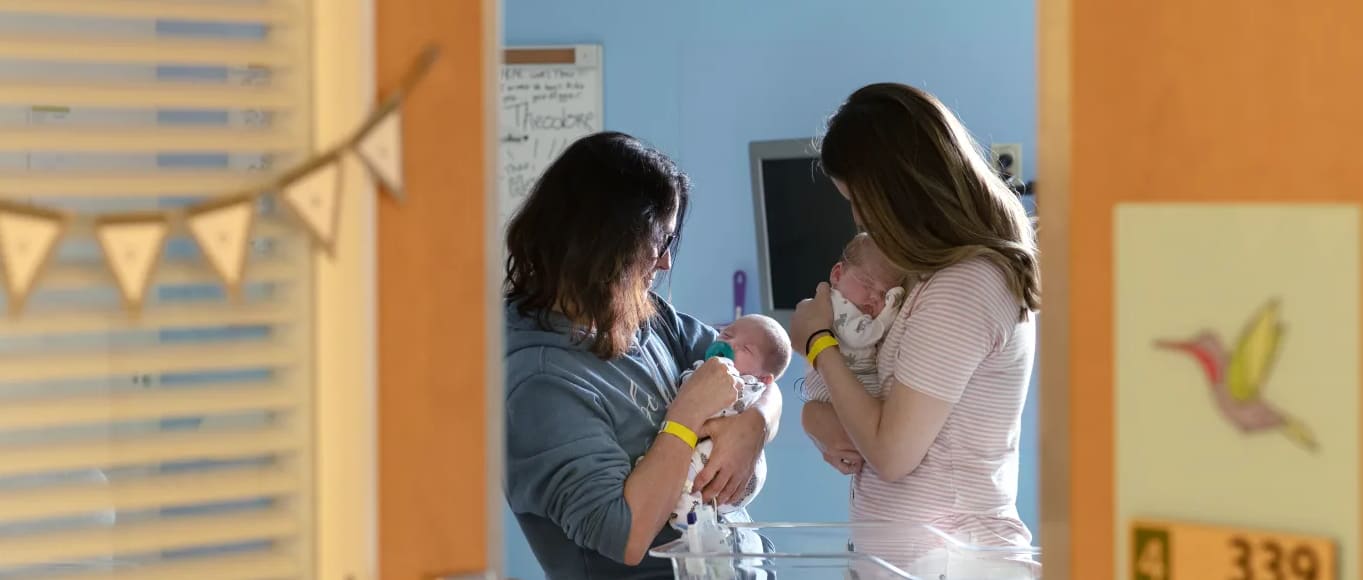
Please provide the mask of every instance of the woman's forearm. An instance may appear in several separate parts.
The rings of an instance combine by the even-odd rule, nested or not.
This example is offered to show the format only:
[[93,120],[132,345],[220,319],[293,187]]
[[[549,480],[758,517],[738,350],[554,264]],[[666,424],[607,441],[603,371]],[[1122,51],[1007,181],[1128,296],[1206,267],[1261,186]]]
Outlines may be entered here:
[[839,419],[839,423],[868,462],[878,469],[884,458],[878,437],[882,415],[882,402],[869,394],[856,376],[848,367],[840,352],[834,349],[828,349],[817,358],[817,369],[827,386],[835,415]]
[[693,449],[679,438],[669,434],[659,434],[652,445],[626,479],[624,487],[625,500],[631,511],[631,524],[624,558],[626,564],[635,565],[642,561],[656,536],[666,523],[682,492],[687,475]]
[[887,395],[884,401],[869,395],[847,365],[840,352],[830,349],[827,353],[818,357],[817,369],[827,383],[833,404],[840,422],[861,454],[883,480],[892,481],[900,480],[917,468],[945,423],[952,408],[951,404],[906,387],[892,379],[881,385]]
[[778,387],[771,385],[764,392],[752,408],[760,414],[764,421],[766,434],[765,443],[773,440],[779,429],[780,418],[783,410],[783,396]]

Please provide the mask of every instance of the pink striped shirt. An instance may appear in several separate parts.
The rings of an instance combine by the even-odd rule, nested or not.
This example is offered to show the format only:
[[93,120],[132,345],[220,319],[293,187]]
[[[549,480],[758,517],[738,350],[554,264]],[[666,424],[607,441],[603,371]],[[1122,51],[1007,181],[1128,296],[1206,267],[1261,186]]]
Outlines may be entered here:
[[[1021,414],[1026,397],[1035,347],[1034,314],[1020,320],[1021,304],[1009,290],[1002,270],[991,262],[978,257],[941,270],[912,289],[904,306],[881,346],[878,358],[880,382],[894,381],[953,405],[945,424],[917,468],[905,478],[889,483],[880,480],[869,465],[851,481],[852,521],[891,520],[930,523],[970,543],[994,546],[1029,545],[1032,537],[1016,511]],[[813,370],[806,379],[811,398],[827,400],[826,386]],[[881,396],[879,385],[866,385],[872,395]]]

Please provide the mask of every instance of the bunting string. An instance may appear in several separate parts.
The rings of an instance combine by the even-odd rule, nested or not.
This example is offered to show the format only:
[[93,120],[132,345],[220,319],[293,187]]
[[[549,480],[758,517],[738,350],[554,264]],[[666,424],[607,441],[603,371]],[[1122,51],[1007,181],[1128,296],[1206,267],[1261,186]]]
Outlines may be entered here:
[[304,226],[311,240],[332,255],[338,231],[342,189],[340,163],[344,156],[354,154],[386,193],[400,202],[404,197],[401,108],[408,94],[419,85],[439,57],[439,48],[433,45],[425,49],[405,71],[398,84],[349,135],[337,143],[247,188],[212,196],[182,208],[137,212],[77,213],[16,200],[19,194],[0,193],[0,270],[11,316],[18,316],[40,282],[43,271],[67,232],[92,230],[129,314],[138,314],[171,231],[187,231],[197,243],[204,259],[233,298],[240,298],[258,202],[272,195]]

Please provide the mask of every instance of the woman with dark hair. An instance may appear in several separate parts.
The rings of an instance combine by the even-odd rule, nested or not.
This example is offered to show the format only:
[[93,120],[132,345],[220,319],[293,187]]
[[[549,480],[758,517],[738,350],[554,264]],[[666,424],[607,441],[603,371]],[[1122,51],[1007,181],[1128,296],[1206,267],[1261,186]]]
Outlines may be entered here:
[[650,547],[678,536],[666,522],[681,492],[696,439],[712,438],[715,451],[694,483],[708,501],[727,503],[741,492],[765,443],[775,434],[782,404],[779,390],[770,388],[755,407],[732,418],[706,419],[735,401],[741,382],[732,367],[712,358],[679,389],[681,373],[716,340],[715,330],[677,311],[650,289],[659,271],[670,270],[688,205],[689,185],[685,175],[663,154],[622,133],[598,133],[573,143],[545,172],[509,225],[506,294],[506,496],[539,562],[551,579],[595,579],[672,578],[669,562],[645,556]]

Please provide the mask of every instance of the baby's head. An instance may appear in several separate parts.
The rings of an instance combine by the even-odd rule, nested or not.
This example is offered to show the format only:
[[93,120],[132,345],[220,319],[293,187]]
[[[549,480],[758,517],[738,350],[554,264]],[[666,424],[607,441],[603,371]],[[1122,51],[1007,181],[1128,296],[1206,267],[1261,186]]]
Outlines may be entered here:
[[830,285],[865,314],[872,315],[880,313],[885,305],[885,295],[891,289],[904,283],[905,273],[885,256],[866,233],[858,233],[845,247],[842,259],[834,265],[830,277]]
[[734,366],[741,374],[754,376],[764,383],[773,384],[785,371],[791,361],[792,350],[789,338],[783,327],[775,320],[769,317],[760,315],[746,315],[727,325],[719,335],[720,340],[728,343],[734,350]]

